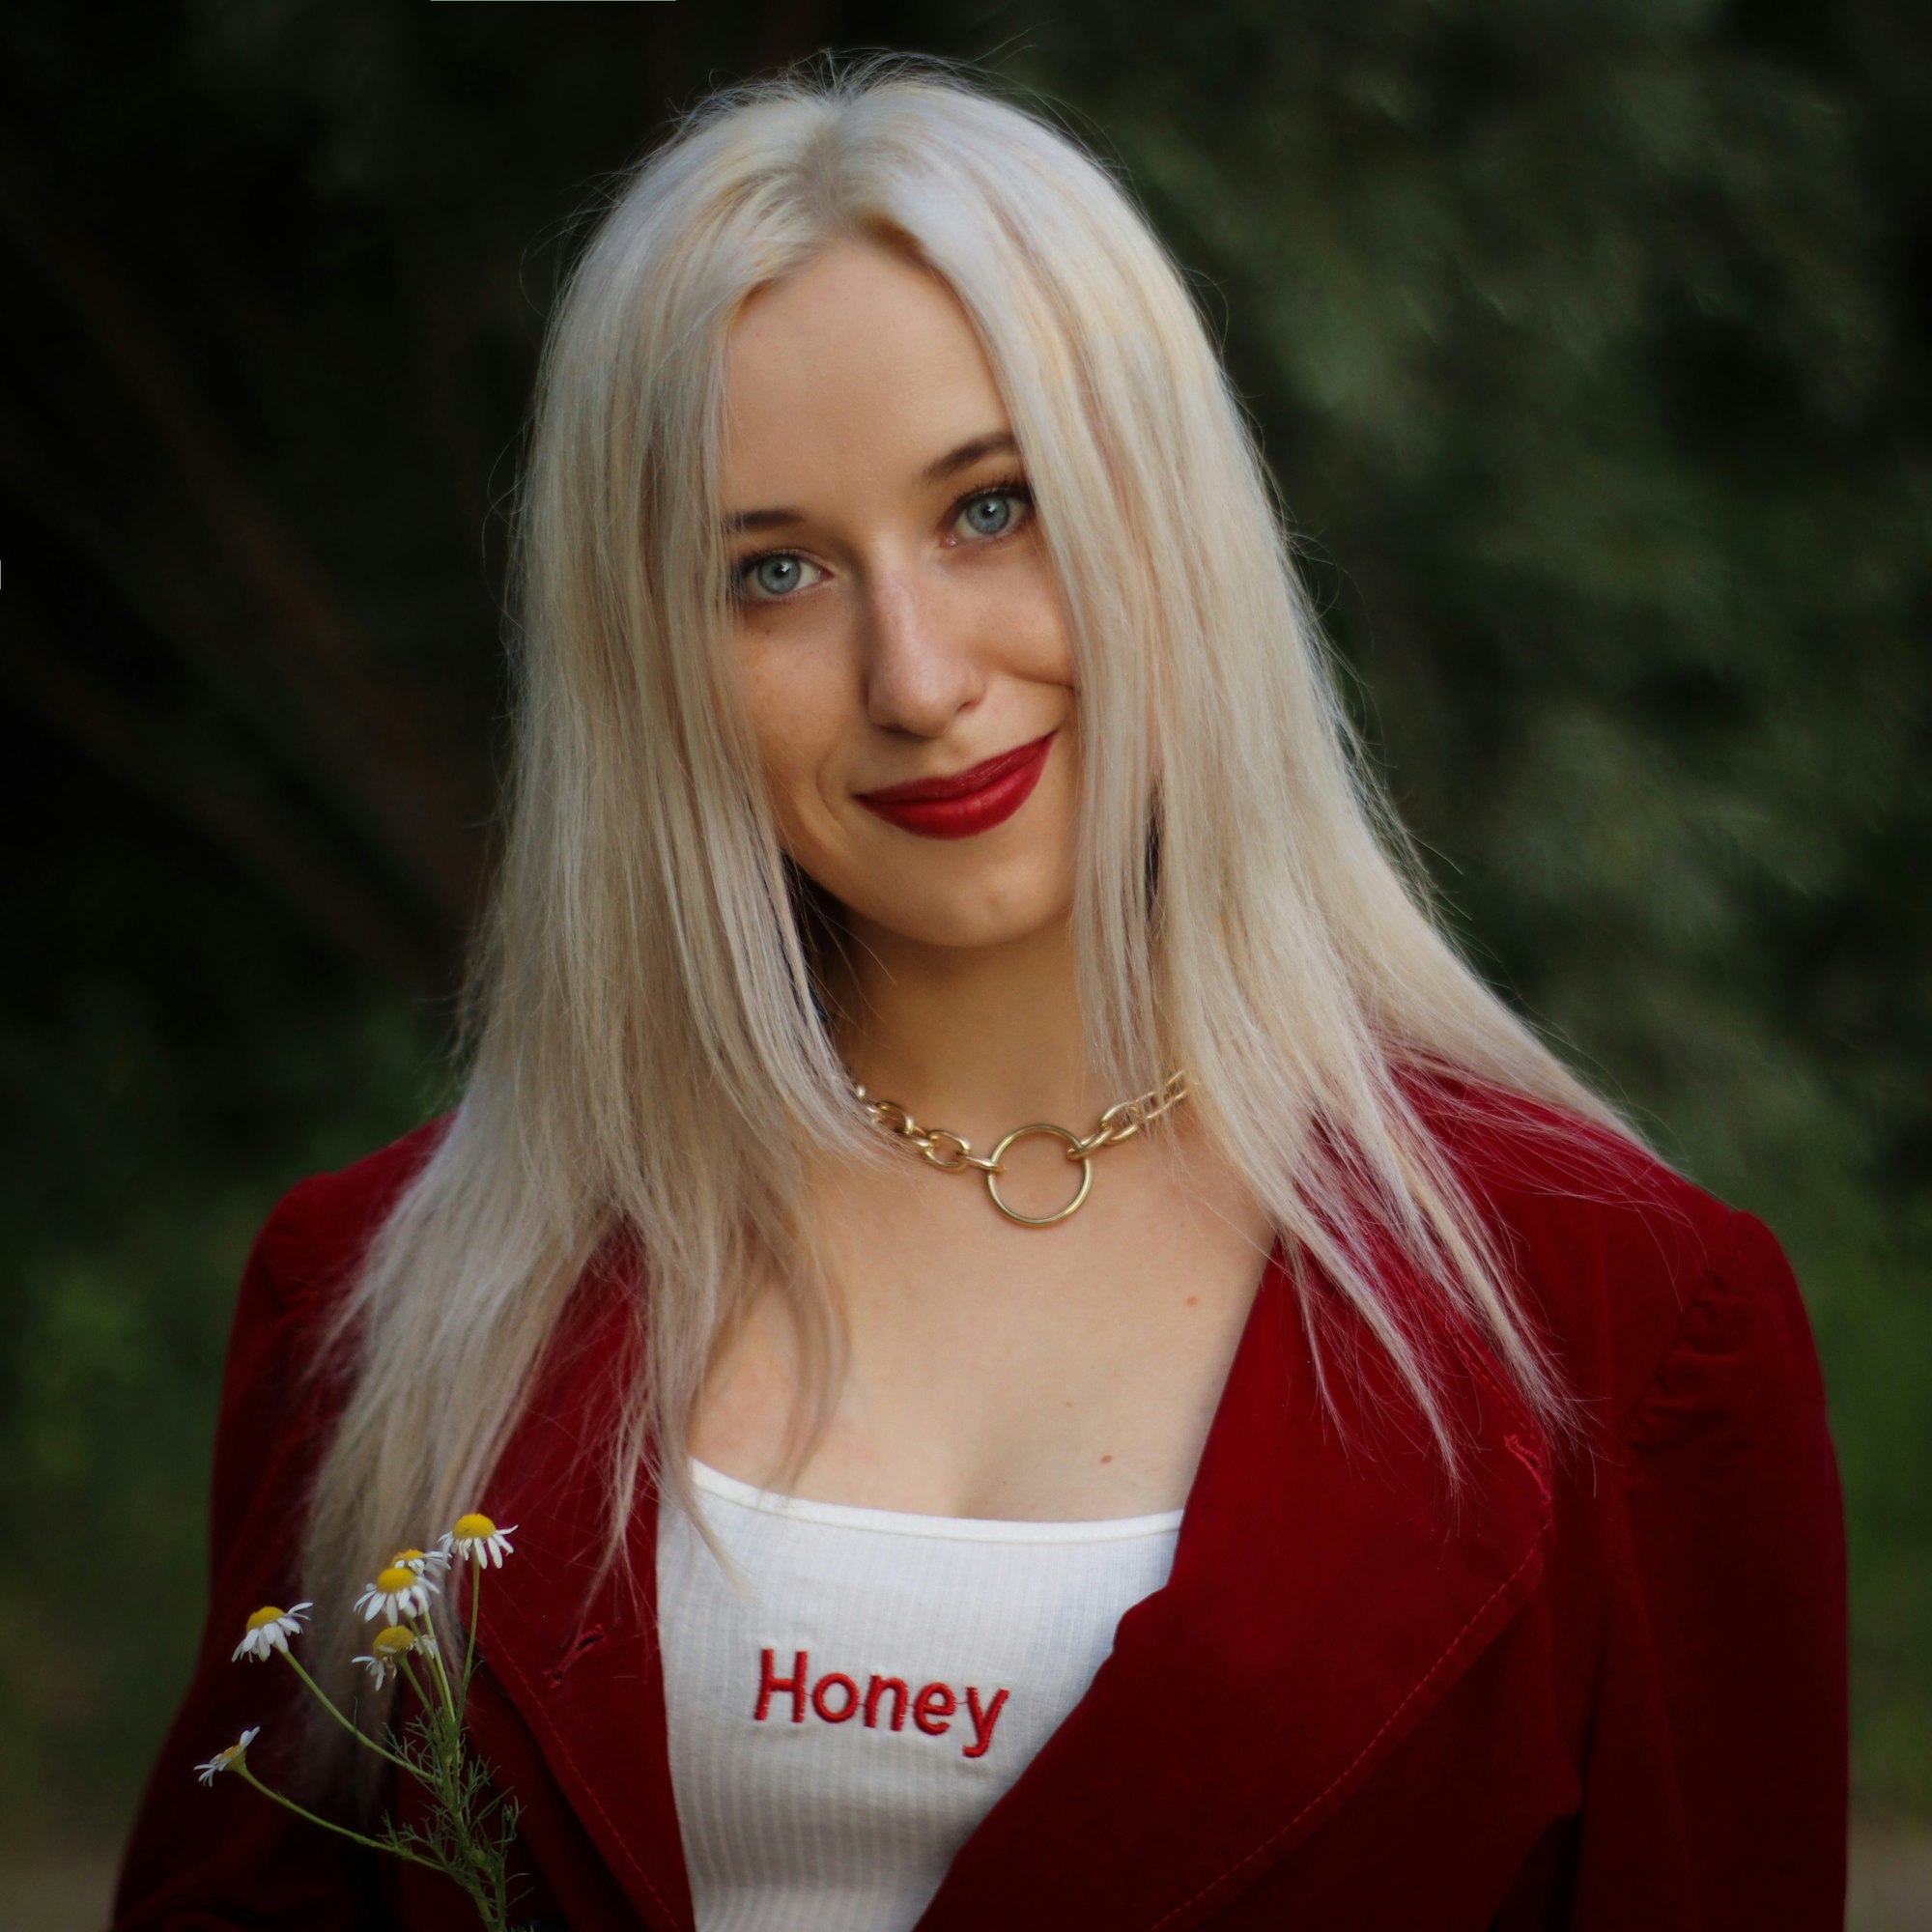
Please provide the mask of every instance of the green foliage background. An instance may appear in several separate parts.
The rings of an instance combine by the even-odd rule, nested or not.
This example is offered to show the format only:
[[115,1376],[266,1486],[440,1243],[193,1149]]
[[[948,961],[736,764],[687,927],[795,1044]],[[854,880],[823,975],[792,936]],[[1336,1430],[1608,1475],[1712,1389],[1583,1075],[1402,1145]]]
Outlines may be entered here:
[[1278,472],[1368,735],[1485,970],[1712,1189],[1772,1220],[1801,1271],[1826,1368],[1853,1541],[1856,1802],[1866,1816],[1932,1815],[1931,1468],[1932,999],[1927,997],[1928,381],[1932,190],[1922,138],[1932,37],[1906,0],[1814,6],[1387,0],[1211,6],[450,8],[200,4],[128,14],[114,37],[56,13],[9,20],[0,228],[31,377],[0,402],[0,485],[8,504],[0,716],[16,865],[1,1049],[9,1093],[0,1188],[8,1342],[0,1365],[0,1809],[16,1834],[116,1835],[185,1676],[200,1607],[205,1473],[225,1322],[246,1243],[284,1186],[386,1141],[445,1102],[448,999],[500,741],[499,526],[543,316],[586,196],[704,87],[821,47],[939,50],[1036,89],[1125,177],[1187,267]]

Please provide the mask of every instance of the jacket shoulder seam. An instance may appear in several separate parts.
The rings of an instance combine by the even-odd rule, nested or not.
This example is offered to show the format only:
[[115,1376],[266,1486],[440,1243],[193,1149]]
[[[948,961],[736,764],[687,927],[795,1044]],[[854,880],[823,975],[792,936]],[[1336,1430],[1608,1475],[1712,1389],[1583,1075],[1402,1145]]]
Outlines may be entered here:
[[1620,1447],[1627,1462],[1633,1437],[1661,1380],[1682,1346],[1687,1329],[1694,1315],[1705,1305],[1719,1277],[1722,1264],[1735,1240],[1750,1223],[1750,1215],[1733,1207],[1719,1231],[1696,1284],[1685,1296],[1671,1332],[1625,1413],[1620,1435]]
[[316,1285],[313,1272],[314,1211],[320,1187],[330,1176],[319,1172],[295,1182],[275,1204],[263,1229],[262,1239],[265,1280],[274,1300],[291,1314],[307,1314],[316,1298]]

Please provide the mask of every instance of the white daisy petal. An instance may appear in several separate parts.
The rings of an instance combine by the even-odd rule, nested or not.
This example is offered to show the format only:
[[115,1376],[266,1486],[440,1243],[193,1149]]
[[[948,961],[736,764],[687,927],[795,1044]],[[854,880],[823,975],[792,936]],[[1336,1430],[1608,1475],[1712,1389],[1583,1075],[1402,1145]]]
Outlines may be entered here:
[[400,1673],[403,1660],[412,1652],[419,1649],[435,1654],[434,1640],[425,1635],[419,1635],[405,1627],[393,1626],[380,1632],[372,1642],[372,1654],[355,1657],[353,1661],[370,1668],[375,1690],[381,1690],[391,1673]]
[[208,1762],[195,1768],[203,1784],[212,1787],[215,1776],[238,1767],[243,1762],[247,1748],[259,1734],[260,1727],[250,1727],[243,1732],[237,1743],[218,1752]]
[[504,1557],[514,1551],[508,1538],[518,1530],[515,1524],[500,1528],[489,1518],[477,1512],[461,1517],[452,1530],[440,1540],[440,1546],[453,1551],[458,1558],[475,1561],[479,1567],[501,1567]]
[[356,1601],[355,1606],[370,1622],[382,1616],[389,1625],[399,1624],[406,1618],[419,1618],[427,1614],[431,1599],[440,1587],[432,1577],[405,1565],[391,1565],[382,1572]]
[[303,1602],[285,1611],[274,1605],[264,1606],[250,1616],[242,1640],[233,1653],[231,1662],[246,1657],[266,1661],[275,1651],[287,1652],[289,1636],[301,1633],[303,1613],[312,1608],[312,1604]]

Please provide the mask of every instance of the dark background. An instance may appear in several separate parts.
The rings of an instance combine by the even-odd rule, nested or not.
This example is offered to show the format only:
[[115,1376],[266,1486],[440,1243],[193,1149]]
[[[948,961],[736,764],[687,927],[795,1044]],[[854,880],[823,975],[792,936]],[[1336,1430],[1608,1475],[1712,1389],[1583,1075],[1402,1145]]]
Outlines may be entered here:
[[539,331],[588,198],[708,87],[822,48],[939,50],[1043,91],[1128,179],[1188,271],[1282,481],[1360,716],[1484,969],[1709,1187],[1772,1221],[1799,1267],[1824,1359],[1852,1533],[1856,1800],[1861,1821],[1932,1821],[1932,999],[1927,971],[1932,237],[1932,35],[1918,2],[1235,0],[1233,4],[477,6],[203,0],[132,9],[10,9],[0,57],[0,255],[12,349],[0,410],[0,777],[9,814],[0,1275],[0,1850],[113,1847],[185,1671],[201,1606],[205,1475],[224,1328],[246,1243],[283,1187],[383,1144],[446,1102],[450,997],[503,753],[502,507],[517,469]]

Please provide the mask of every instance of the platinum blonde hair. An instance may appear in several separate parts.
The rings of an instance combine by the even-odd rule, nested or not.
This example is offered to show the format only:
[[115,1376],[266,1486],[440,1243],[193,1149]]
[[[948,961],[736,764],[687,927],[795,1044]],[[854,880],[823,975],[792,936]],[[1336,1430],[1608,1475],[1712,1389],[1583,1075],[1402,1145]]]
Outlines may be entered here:
[[[814,923],[779,842],[728,660],[717,474],[726,331],[746,298],[846,239],[892,247],[943,275],[981,337],[1019,439],[1069,623],[1079,681],[1085,789],[1075,911],[1088,1051],[1111,1090],[1139,1094],[1187,1065],[1205,1132],[1250,1182],[1297,1263],[1305,1249],[1388,1353],[1459,1485],[1463,1463],[1441,1396],[1442,1367],[1381,1284],[1377,1244],[1394,1243],[1494,1356],[1556,1440],[1581,1437],[1567,1390],[1511,1294],[1508,1269],[1401,1076],[1414,1068],[1462,1072],[1638,1140],[1484,982],[1444,935],[1421,863],[1366,766],[1293,561],[1285,512],[1182,276],[1122,184],[1065,132],[944,63],[887,55],[847,70],[802,68],[709,96],[614,191],[568,277],[544,347],[531,448],[516,509],[516,734],[502,852],[464,1000],[461,1101],[376,1236],[338,1319],[354,1383],[306,1516],[306,1595],[343,1603],[382,1553],[478,1505],[573,1286],[613,1232],[636,1238],[639,1368],[609,1454],[609,1563],[647,1479],[694,1508],[686,1431],[715,1350],[761,1282],[777,1285],[800,1335],[805,1381],[785,1465],[795,1473],[833,1406],[842,1343],[798,1211],[805,1155],[891,1159],[853,1103],[816,999]],[[1295,1269],[1318,1365],[1322,1307]]]

